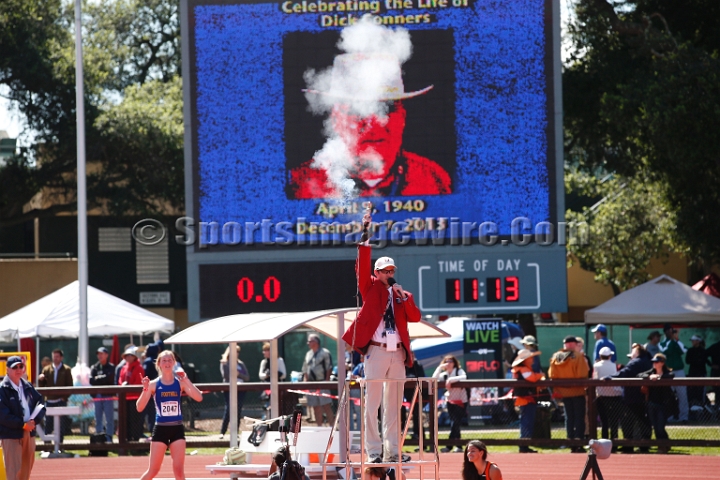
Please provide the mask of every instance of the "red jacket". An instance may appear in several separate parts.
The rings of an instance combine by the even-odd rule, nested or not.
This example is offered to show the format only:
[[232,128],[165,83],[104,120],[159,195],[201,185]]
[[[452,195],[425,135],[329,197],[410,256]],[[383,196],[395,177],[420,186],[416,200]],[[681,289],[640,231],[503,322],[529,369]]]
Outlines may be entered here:
[[[119,385],[122,385],[125,381],[129,385],[142,385],[142,379],[145,375],[142,365],[137,359],[131,364],[126,363],[121,369],[118,381]],[[129,392],[126,396],[126,400],[136,400],[139,398],[139,394],[135,393],[131,394]]]
[[[365,354],[374,334],[383,318],[387,306],[388,296],[388,287],[371,274],[371,247],[363,245],[358,245],[358,259],[356,263],[356,272],[360,291],[363,301],[363,305],[356,319],[342,337],[345,342],[352,345],[356,351]],[[406,352],[406,366],[412,366],[413,358],[410,348],[410,341],[408,329],[408,322],[419,322],[421,317],[420,311],[414,302],[412,294],[403,302],[398,293],[393,290],[394,302],[394,312],[396,328]]]

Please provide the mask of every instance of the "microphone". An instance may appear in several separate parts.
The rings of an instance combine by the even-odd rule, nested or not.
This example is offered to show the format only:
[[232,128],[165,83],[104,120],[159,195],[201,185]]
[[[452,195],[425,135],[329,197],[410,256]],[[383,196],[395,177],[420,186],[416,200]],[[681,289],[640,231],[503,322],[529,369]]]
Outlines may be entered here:
[[392,286],[398,282],[394,278],[390,277],[392,278],[388,278],[387,282],[389,286],[393,287]]

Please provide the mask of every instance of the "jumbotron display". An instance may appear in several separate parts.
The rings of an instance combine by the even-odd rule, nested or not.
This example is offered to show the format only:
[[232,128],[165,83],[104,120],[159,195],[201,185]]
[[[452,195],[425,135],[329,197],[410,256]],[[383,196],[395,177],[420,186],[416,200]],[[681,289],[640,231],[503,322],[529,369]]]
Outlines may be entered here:
[[[213,252],[215,245],[247,251],[248,244],[283,244],[301,248],[318,238],[342,238],[359,230],[364,201],[372,201],[375,239],[401,232],[409,238],[470,238],[475,243],[489,232],[507,238],[517,217],[527,219],[531,225],[557,221],[555,138],[551,0],[530,0],[234,1],[187,0],[188,77],[189,122],[192,154],[192,211],[199,233],[198,253]],[[396,32],[404,43],[398,51],[395,39],[390,47],[359,50],[343,29],[364,22]],[[508,279],[475,290],[460,277],[461,303],[474,301],[473,291],[501,297],[485,301],[513,302]],[[386,73],[381,82],[347,81],[346,75],[380,69]],[[368,92],[376,87],[384,93],[370,95],[382,111],[367,113]],[[263,289],[260,278],[253,279],[254,295],[245,294],[253,303]],[[271,286],[265,304],[277,294]]]

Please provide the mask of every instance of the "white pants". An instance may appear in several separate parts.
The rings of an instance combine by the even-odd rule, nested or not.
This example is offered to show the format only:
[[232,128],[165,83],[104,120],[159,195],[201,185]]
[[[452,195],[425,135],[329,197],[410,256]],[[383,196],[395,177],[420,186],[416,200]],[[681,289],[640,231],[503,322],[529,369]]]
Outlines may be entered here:
[[[689,418],[689,409],[687,395],[687,386],[674,386],[672,387],[676,394],[678,400],[679,416],[676,420],[683,421],[687,421]],[[673,371],[675,378],[685,378],[686,376],[684,370],[680,369],[681,370]]]
[[[368,456],[383,455],[383,461],[393,461],[400,457],[399,446],[399,412],[402,402],[403,386],[399,383],[388,383],[372,382],[367,384],[365,400],[364,420],[365,424],[365,449]],[[365,357],[365,378],[369,380],[380,379],[405,379],[405,352],[400,344],[398,348],[395,352],[387,352],[383,347],[370,346]],[[378,426],[378,412],[381,400],[383,405],[382,426],[383,441],[381,439]]]

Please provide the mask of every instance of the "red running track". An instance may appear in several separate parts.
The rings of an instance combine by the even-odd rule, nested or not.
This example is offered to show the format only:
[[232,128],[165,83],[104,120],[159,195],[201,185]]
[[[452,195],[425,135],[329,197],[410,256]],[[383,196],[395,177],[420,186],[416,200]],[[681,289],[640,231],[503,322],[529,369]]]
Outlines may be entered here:
[[[695,480],[720,478],[720,456],[688,456],[676,454],[661,455],[657,454],[617,454],[606,460],[600,460],[599,465],[605,480],[675,480],[690,479]],[[148,456],[135,457],[88,457],[64,459],[37,459],[31,476],[32,480],[138,479],[147,468]],[[504,480],[579,480],[587,459],[586,455],[565,453],[525,454],[491,454],[489,458],[500,466]],[[221,456],[187,456],[185,470],[187,479],[220,479],[228,477],[210,475],[205,466],[221,460]],[[461,479],[462,453],[440,454],[440,479],[445,480]],[[157,479],[173,479],[170,456],[167,456]],[[253,455],[253,463],[270,463],[269,455]],[[408,474],[409,480],[419,478],[419,471],[415,469]]]

